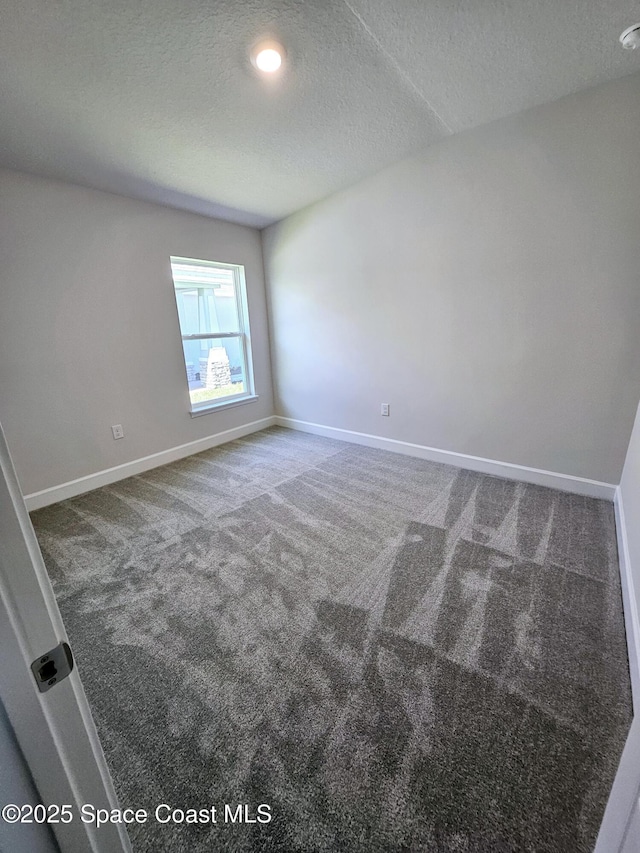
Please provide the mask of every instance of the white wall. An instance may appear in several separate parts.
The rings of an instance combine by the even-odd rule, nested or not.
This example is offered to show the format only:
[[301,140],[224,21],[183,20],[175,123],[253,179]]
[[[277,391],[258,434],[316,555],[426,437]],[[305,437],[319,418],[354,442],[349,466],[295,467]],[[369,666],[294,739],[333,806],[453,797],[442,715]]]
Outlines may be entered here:
[[[636,75],[449,139],[291,217],[262,233],[269,293],[277,413],[287,417],[618,484],[640,388],[640,76]],[[382,401],[391,403],[391,418],[380,418]]]
[[[639,406],[629,445],[620,486],[620,498],[624,508],[628,552],[632,578],[637,595],[640,596],[640,408]],[[640,597],[638,603],[640,611]]]
[[619,532],[620,553],[625,597],[625,616],[630,648],[629,652],[636,711],[640,714],[640,516],[640,408],[639,406],[627,453],[618,495],[619,525],[623,530]]
[[626,625],[629,648],[629,658],[634,704],[634,722],[622,758],[601,831],[604,843],[598,849],[607,850],[613,849],[609,842],[609,831],[615,838],[615,831],[623,826],[630,809],[630,823],[623,848],[624,853],[638,853],[640,848],[640,732],[640,617],[640,405],[637,411],[617,496],[617,511],[618,535]]
[[[256,230],[114,195],[0,170],[0,417],[25,495],[272,415],[273,405],[260,234]],[[187,385],[169,259],[173,255],[245,264],[258,401],[191,419]],[[114,442],[109,426],[122,423],[126,438]]]

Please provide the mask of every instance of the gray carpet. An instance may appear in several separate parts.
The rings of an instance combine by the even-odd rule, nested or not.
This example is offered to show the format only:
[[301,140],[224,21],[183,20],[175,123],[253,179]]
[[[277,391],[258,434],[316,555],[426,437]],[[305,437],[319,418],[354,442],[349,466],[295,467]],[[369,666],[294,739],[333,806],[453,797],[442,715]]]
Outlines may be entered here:
[[122,805],[152,809],[160,802],[183,808],[242,803],[271,805],[271,823],[161,826],[152,821],[129,832],[137,851],[441,851],[463,853],[591,850],[631,718],[630,688],[620,595],[612,504],[275,428],[37,512],[32,516]]

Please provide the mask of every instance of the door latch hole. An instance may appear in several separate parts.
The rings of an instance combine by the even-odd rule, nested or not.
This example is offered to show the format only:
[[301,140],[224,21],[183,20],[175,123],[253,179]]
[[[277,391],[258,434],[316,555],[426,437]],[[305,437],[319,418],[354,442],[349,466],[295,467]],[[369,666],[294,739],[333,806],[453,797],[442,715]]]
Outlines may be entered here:
[[39,668],[39,676],[42,681],[47,681],[57,675],[57,669],[54,661],[50,660]]
[[62,642],[58,646],[42,655],[30,665],[38,688],[40,692],[45,692],[68,676],[72,670],[74,665],[73,656],[70,647],[66,642]]

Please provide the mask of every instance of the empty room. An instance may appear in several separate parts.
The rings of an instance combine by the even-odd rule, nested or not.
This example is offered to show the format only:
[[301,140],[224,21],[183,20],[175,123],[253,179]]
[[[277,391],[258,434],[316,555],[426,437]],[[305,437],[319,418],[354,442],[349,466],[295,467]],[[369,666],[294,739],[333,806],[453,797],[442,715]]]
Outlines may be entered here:
[[139,0],[2,0],[0,99],[0,837],[1,853],[247,853],[640,853],[640,48],[640,6],[629,2],[489,0],[455,3],[438,0]]

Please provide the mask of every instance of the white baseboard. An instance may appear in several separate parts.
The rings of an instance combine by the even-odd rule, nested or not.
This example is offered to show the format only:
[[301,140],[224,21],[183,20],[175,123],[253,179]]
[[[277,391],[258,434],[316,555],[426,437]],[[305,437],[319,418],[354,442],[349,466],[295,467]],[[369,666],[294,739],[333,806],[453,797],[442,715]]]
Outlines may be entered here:
[[220,433],[163,451],[52,487],[25,496],[25,502],[29,511],[41,508],[160,466],[262,430],[277,423],[275,417],[268,417],[224,431]]
[[639,602],[637,594],[640,590],[635,591],[631,567],[623,502],[620,488],[618,486],[614,502],[623,604],[628,650],[634,713],[640,716],[640,621]]
[[569,475],[464,454],[353,431],[303,421],[280,416],[276,416],[275,421],[280,426],[357,444],[363,445],[463,468],[491,475],[549,487],[587,496],[613,501],[616,493],[617,486],[606,483]]

